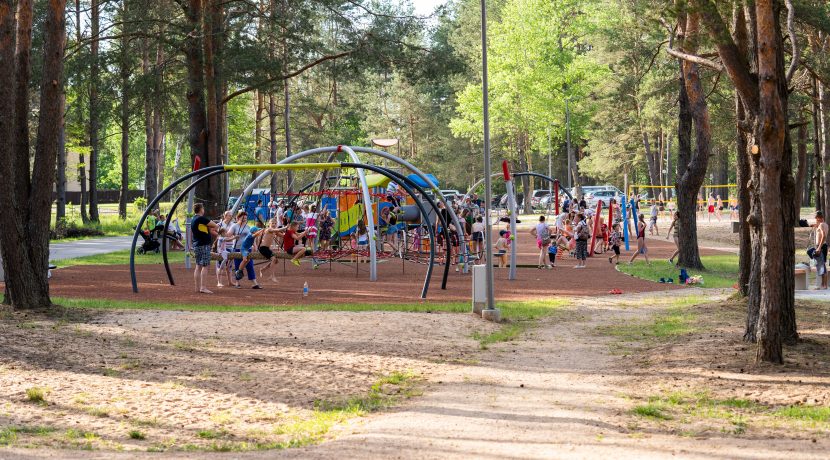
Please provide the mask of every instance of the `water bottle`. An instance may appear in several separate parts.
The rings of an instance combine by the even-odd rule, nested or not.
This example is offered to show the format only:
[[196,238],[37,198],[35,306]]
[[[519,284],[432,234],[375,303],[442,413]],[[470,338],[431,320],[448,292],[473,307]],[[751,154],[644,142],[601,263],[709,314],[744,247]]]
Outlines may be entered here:
[[303,287],[303,297],[307,297],[309,293],[309,286],[307,281],[305,281]]

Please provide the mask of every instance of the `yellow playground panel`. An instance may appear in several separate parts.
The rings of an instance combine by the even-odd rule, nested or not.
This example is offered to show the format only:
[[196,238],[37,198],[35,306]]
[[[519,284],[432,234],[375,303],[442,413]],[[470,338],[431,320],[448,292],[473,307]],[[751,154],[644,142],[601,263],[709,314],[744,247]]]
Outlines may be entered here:
[[[657,193],[657,198],[650,198],[639,200],[650,204],[661,201],[667,206],[671,205],[672,209],[676,203],[676,199],[672,191],[675,190],[675,186],[658,186],[643,184],[630,184],[626,192],[626,196],[630,197],[636,194],[642,193],[644,191],[654,189],[661,190],[661,192]],[[705,185],[700,188],[704,191],[702,200],[699,194],[698,205],[705,205],[708,201],[708,189],[735,189],[737,192],[737,184],[725,184],[721,185]],[[725,205],[737,200],[737,193],[731,194],[727,197],[721,197]],[[663,190],[668,190],[664,194]]]

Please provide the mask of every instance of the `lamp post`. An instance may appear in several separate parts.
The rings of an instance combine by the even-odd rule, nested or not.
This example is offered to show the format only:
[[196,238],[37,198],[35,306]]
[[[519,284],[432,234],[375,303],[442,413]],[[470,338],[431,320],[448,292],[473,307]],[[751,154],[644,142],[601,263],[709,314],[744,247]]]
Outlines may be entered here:
[[492,203],[491,182],[490,142],[489,119],[488,76],[487,51],[487,27],[486,0],[481,0],[481,26],[482,60],[483,123],[484,145],[483,150],[484,164],[485,208],[486,227],[485,238],[486,268],[486,307],[482,312],[482,318],[498,320],[498,312],[495,307],[494,289],[492,225],[490,217],[490,212]]

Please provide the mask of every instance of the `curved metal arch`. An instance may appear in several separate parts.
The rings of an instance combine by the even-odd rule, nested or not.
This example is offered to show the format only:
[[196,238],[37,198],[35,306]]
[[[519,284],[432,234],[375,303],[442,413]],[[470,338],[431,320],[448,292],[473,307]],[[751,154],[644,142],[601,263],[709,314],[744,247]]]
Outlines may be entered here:
[[148,203],[144,212],[136,225],[131,246],[130,261],[130,269],[133,292],[138,292],[135,270],[135,248],[139,235],[148,215],[158,202],[174,188],[185,181],[191,178],[211,173],[218,170],[224,170],[224,166],[212,166],[193,171],[172,182],[167,187]]
[[[196,185],[209,178],[221,174],[226,174],[230,172],[226,170],[219,170],[204,175],[199,178],[190,184],[181,192],[174,202],[168,214],[172,216],[180,203],[184,198]],[[162,250],[163,262],[170,285],[175,285],[171,269],[170,269],[167,252],[167,245],[162,243]],[[165,227],[165,232],[167,232],[169,226],[170,218],[168,218]]]
[[[371,148],[354,146],[349,148],[354,152],[366,153],[384,158],[404,167],[417,176],[427,184],[432,183],[428,177],[418,168],[407,161],[383,151]],[[346,146],[330,146],[306,150],[293,155],[282,160],[277,164],[290,163],[308,156],[321,153],[337,152],[343,150]],[[465,236],[464,227],[460,225],[460,221],[447,200],[442,196],[438,188],[432,187],[430,189],[438,200],[444,204],[463,241]],[[273,173],[270,171],[264,171],[259,175],[243,190],[238,201],[232,206],[232,211],[235,211],[240,201],[247,195],[263,180]],[[461,245],[464,256],[464,260],[468,262],[468,255],[466,245]],[[467,269],[467,264],[465,261],[464,267],[465,273]]]
[[[430,234],[430,260],[424,282],[421,298],[425,299],[427,294],[432,273],[434,268],[435,250],[435,236],[434,229],[431,225],[427,225],[429,236]],[[409,195],[412,196],[422,215],[425,220],[429,221],[429,215],[421,201],[416,197],[411,185],[418,189],[419,193],[424,194],[424,190],[413,182],[407,179],[400,184]],[[393,179],[391,172],[387,169],[373,165],[367,165],[363,163],[342,163],[342,167],[349,167],[354,168],[361,167],[378,173]],[[446,289],[446,281],[448,270],[445,268],[445,272],[442,289]],[[449,261],[446,262],[445,267],[449,266]]]

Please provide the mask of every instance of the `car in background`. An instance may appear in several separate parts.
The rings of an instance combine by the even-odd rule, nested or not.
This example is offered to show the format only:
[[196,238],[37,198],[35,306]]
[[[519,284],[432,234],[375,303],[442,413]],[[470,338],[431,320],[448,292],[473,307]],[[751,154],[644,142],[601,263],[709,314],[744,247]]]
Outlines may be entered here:
[[589,208],[593,208],[596,207],[598,202],[602,201],[604,206],[607,207],[610,203],[611,199],[615,199],[615,201],[619,204],[621,195],[614,190],[597,190],[586,194],[585,197],[586,202]]
[[[516,194],[516,198],[517,208],[520,209],[523,207],[524,196],[521,192]],[[499,207],[503,208],[507,208],[507,203],[508,195],[504,194],[501,198],[499,203]]]
[[449,202],[453,202],[459,199],[464,195],[461,192],[455,189],[447,189],[443,190],[440,190],[440,192],[445,199]]
[[535,190],[531,198],[531,206],[534,208],[539,208],[541,204],[541,199],[551,194],[548,190]]

